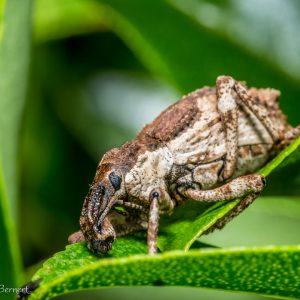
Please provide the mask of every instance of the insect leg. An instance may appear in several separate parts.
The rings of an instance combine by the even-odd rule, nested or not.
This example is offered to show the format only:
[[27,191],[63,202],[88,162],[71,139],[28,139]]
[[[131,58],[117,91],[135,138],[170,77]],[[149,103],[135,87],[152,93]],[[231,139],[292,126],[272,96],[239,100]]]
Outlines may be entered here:
[[124,224],[116,226],[114,228],[116,232],[116,236],[119,237],[126,235],[132,234],[137,232],[143,230],[143,227],[139,224],[134,223],[132,224]]
[[158,198],[154,197],[151,203],[149,214],[148,229],[147,234],[148,252],[151,256],[152,255],[157,253],[157,238],[159,222],[159,207]]
[[241,200],[241,202],[229,212],[217,221],[214,225],[204,232],[204,234],[208,234],[212,232],[216,229],[221,229],[230,221],[238,215],[245,209],[258,197],[259,193],[251,193],[249,194]]
[[120,214],[120,213],[116,211],[112,211],[108,214],[108,218],[114,229],[116,236],[117,237],[118,237],[126,235],[131,234],[144,229],[144,228],[141,223],[142,222],[136,215],[132,215],[128,216],[127,214]]
[[[134,233],[141,230],[145,229],[143,222],[138,220],[132,220],[126,221],[126,217],[114,212],[112,212],[108,215],[110,222],[111,222],[114,229],[117,237],[119,237],[125,235]],[[73,233],[68,237],[68,244],[72,244],[85,241],[85,238],[81,230],[78,231]]]
[[271,119],[269,118],[269,114],[267,109],[262,106],[258,105],[254,99],[248,94],[247,90],[241,83],[236,81],[234,87],[234,89],[241,100],[247,107],[262,123],[272,138],[274,142],[279,142],[282,138],[279,134],[279,133]]
[[84,235],[83,234],[81,230],[80,230],[76,232],[75,232],[68,237],[68,243],[71,244],[77,243],[80,242],[85,241]]
[[228,76],[218,76],[216,83],[216,90],[218,101],[218,109],[222,122],[225,133],[226,145],[226,158],[224,168],[222,174],[223,180],[230,178],[234,171],[236,166],[237,157],[238,139],[238,118],[237,111],[238,107],[235,99],[232,93],[233,88],[235,83],[234,79]]
[[184,190],[179,188],[179,192],[185,196],[193,200],[204,202],[217,202],[225,200],[232,200],[236,198],[240,198],[252,193],[258,193],[262,191],[265,185],[264,177],[258,174],[254,174],[250,175],[242,176],[236,178],[229,182],[221,186],[214,189],[208,190],[202,190],[188,189]]

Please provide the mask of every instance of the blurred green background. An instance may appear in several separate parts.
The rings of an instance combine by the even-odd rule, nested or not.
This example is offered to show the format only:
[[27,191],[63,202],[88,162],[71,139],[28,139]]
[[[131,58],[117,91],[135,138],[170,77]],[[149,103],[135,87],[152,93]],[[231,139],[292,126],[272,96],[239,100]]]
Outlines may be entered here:
[[[83,201],[93,177],[96,166],[101,157],[107,150],[133,138],[141,127],[152,120],[163,109],[188,92],[205,85],[214,85],[217,76],[223,74],[231,75],[237,79],[247,81],[249,86],[278,88],[283,93],[280,102],[292,125],[300,124],[300,34],[300,2],[295,0],[255,0],[249,1],[229,0],[223,1],[181,0],[109,0],[36,0],[33,9],[33,33],[30,74],[28,82],[28,93],[24,111],[19,152],[20,183],[17,220],[23,262],[30,275],[31,266],[64,248],[68,235],[79,228],[78,220]],[[270,177],[264,197],[259,198],[254,205],[220,232],[204,237],[202,241],[220,246],[287,244],[298,244],[300,179],[299,165],[281,170]],[[154,298],[161,299],[262,299],[256,296],[207,291],[201,289],[156,287],[103,290],[89,293],[65,296],[58,299],[142,299]]]

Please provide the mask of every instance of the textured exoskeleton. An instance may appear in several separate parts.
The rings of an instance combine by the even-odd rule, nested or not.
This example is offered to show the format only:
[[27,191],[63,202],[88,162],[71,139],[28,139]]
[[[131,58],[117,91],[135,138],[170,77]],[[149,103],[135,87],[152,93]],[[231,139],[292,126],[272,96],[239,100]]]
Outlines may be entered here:
[[107,152],[99,163],[94,180],[84,203],[80,219],[81,231],[70,236],[69,241],[74,242],[85,239],[90,250],[97,253],[104,253],[110,250],[115,237],[147,228],[149,254],[157,252],[156,242],[160,214],[172,214],[173,209],[188,198],[198,201],[211,202],[234,199],[240,196],[243,200],[232,211],[217,222],[210,230],[221,228],[250,204],[264,188],[265,182],[263,176],[254,173],[259,168],[300,134],[300,127],[293,128],[288,124],[285,116],[277,105],[280,92],[274,89],[247,89],[243,83],[236,81],[231,76],[219,76],[215,88],[205,87],[187,95],[164,111],[150,124],[146,125],[134,140]]

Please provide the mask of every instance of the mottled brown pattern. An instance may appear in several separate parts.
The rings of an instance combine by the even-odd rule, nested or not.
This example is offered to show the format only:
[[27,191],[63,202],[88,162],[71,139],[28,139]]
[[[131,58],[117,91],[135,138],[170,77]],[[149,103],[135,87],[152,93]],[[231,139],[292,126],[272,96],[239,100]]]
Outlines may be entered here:
[[[106,153],[98,166],[95,177],[84,203],[80,219],[81,232],[78,232],[70,237],[70,243],[85,239],[90,250],[100,254],[110,250],[115,237],[142,229],[148,229],[148,248],[150,254],[156,253],[156,243],[160,214],[171,214],[174,208],[188,197],[197,201],[214,202],[225,200],[231,201],[237,197],[246,197],[239,205],[215,224],[210,230],[222,227],[250,204],[264,187],[264,178],[254,173],[284,147],[300,135],[300,127],[293,128],[287,123],[287,119],[278,106],[279,92],[273,89],[247,89],[244,83],[236,81],[231,76],[218,76],[215,88],[203,88],[192,92],[164,111],[151,123],[145,126],[133,141],[126,143],[119,148],[114,148]],[[116,205],[123,206],[124,212],[112,212]]]
[[145,126],[142,131],[138,134],[137,139],[143,140],[147,137],[153,138],[158,140],[162,142],[166,142],[173,138],[179,134],[188,127],[192,127],[194,123],[200,116],[200,112],[197,106],[197,99],[200,98],[210,90],[209,88],[203,88],[187,95],[177,102],[169,107],[164,111],[151,123]]
[[287,122],[287,117],[283,113],[279,107],[279,98],[281,94],[279,90],[268,88],[264,89],[250,88],[248,91],[249,95],[260,105],[265,107],[268,112],[269,117],[274,123],[278,123],[280,130],[280,131],[285,132],[291,129],[292,128]]
[[264,154],[264,153],[263,149],[261,145],[251,145],[248,147],[250,147],[252,156],[257,156],[263,154]]
[[251,157],[252,153],[251,149],[251,145],[244,145],[246,146],[239,147],[238,152],[238,156],[243,159],[248,158],[246,157]]
[[221,160],[220,160],[207,164],[200,165],[195,167],[192,172],[192,180],[197,183],[201,184],[201,188],[206,190],[214,186],[218,179],[219,174],[220,174],[223,167],[224,167],[224,162]]

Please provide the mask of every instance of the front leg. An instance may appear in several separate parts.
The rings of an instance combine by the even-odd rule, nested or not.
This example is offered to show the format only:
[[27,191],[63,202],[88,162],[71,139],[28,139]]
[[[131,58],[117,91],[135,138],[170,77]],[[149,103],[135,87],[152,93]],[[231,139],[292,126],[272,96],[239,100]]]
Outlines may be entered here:
[[147,233],[148,253],[148,254],[153,255],[157,253],[157,239],[159,223],[159,205],[158,201],[159,197],[159,193],[155,191],[151,193],[151,199],[152,197],[149,213],[148,228]]
[[212,232],[216,229],[221,229],[229,222],[238,215],[250,205],[259,195],[259,193],[250,193],[245,197],[230,211],[222,217],[212,226],[203,233],[204,234],[208,234]]
[[179,188],[178,191],[183,195],[193,200],[204,202],[217,202],[225,200],[232,200],[236,198],[241,198],[249,194],[254,193],[258,193],[262,191],[265,185],[265,181],[264,177],[258,174],[253,174],[251,175],[241,176],[236,178],[229,182],[221,186],[214,189],[208,190],[202,190],[188,189],[184,190],[184,188]]
[[155,187],[150,193],[149,198],[150,206],[148,218],[147,238],[148,248],[148,252],[151,256],[157,253],[157,239],[159,224],[159,218],[160,214],[168,214],[168,215],[172,214],[175,204],[168,193],[165,188],[159,187]]
[[[113,211],[109,213],[108,218],[112,225],[114,229],[117,238],[125,235],[132,234],[145,229],[145,226],[143,221],[137,218],[130,218],[129,220],[127,215],[121,215],[121,214],[114,211]],[[68,237],[68,243],[71,244],[77,243],[85,241],[85,237],[80,229],[79,231],[75,232]],[[132,207],[137,207],[137,205],[133,204],[129,206]]]
[[78,231],[73,233],[68,237],[68,243],[71,244],[77,243],[85,241],[85,238],[81,230]]

